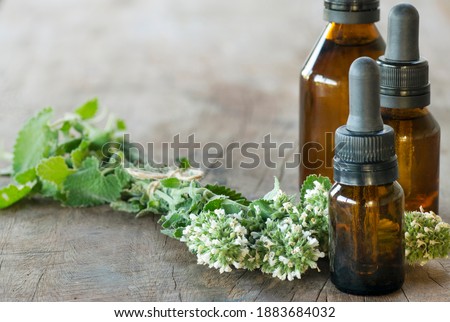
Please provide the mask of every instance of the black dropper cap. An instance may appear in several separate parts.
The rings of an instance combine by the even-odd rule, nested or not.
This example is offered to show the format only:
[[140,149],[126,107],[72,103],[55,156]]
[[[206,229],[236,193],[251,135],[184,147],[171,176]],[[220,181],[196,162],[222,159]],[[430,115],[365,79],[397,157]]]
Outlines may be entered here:
[[381,106],[389,108],[409,108],[424,107],[430,104],[429,66],[427,61],[420,57],[419,44],[419,14],[415,7],[409,4],[399,4],[391,9],[389,16],[387,45],[385,55],[378,58],[378,63],[380,67],[381,79]]
[[350,96],[350,112],[347,124],[338,128],[335,135],[334,180],[342,184],[353,186],[360,186],[381,185],[391,183],[398,179],[398,164],[395,152],[395,139],[394,130],[389,126],[383,124],[380,112],[380,95],[379,91],[380,75],[378,67],[375,61],[368,57],[362,57],[354,61],[350,68],[349,76]]
[[377,22],[380,18],[379,0],[324,0],[324,19],[331,22],[347,24],[364,24]]

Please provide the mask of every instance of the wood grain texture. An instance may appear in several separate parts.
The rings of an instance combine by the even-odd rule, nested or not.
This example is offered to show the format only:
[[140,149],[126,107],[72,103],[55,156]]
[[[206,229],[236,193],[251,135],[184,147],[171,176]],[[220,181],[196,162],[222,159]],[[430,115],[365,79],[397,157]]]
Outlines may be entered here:
[[[98,97],[105,108],[126,118],[133,142],[154,142],[159,157],[161,142],[170,142],[177,133],[185,140],[192,133],[202,145],[213,140],[225,146],[233,142],[261,142],[269,132],[274,142],[298,142],[298,75],[300,68],[325,24],[321,19],[322,2],[310,0],[261,1],[249,0],[236,2],[197,0],[95,0],[40,0],[2,0],[0,6],[0,140],[10,150],[17,128],[31,115],[44,106],[53,105],[60,116],[91,97]],[[159,233],[158,216],[140,219],[102,207],[87,209],[70,209],[42,200],[29,200],[0,213],[0,301],[450,301],[450,260],[434,261],[423,267],[409,267],[403,290],[383,297],[362,297],[347,295],[337,291],[328,278],[327,261],[320,261],[321,273],[310,271],[299,281],[283,282],[258,272],[237,271],[222,274],[197,264],[195,256],[189,253],[184,245]],[[421,53],[430,60],[433,95],[432,111],[442,126],[441,213],[445,220],[450,221],[450,141],[450,114],[448,110],[450,102],[450,62],[447,58],[450,44],[439,37],[450,34],[450,8],[447,1],[417,1],[411,1],[421,12]],[[230,157],[232,167],[209,170],[204,181],[226,184],[241,191],[250,198],[259,197],[271,188],[274,176],[279,176],[287,192],[294,193],[297,188],[297,169],[284,169],[284,164],[292,159],[292,152],[282,157],[273,157],[276,167],[271,169],[263,165],[248,171],[237,166],[246,159],[238,155]],[[385,35],[388,9],[397,1],[383,0],[381,29]]]

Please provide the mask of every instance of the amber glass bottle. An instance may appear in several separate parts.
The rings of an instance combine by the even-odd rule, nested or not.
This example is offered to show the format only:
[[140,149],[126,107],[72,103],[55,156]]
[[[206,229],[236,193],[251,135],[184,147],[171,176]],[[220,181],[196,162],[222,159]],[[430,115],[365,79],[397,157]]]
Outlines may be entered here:
[[379,80],[379,70],[374,60],[364,57],[356,60],[350,68],[350,114],[346,125],[338,128],[335,135],[336,151],[334,162],[334,175],[335,183],[330,191],[329,206],[330,234],[330,263],[331,279],[337,288],[348,293],[362,295],[373,295],[390,293],[400,288],[404,280],[404,243],[403,239],[404,213],[404,196],[402,188],[396,181],[398,177],[398,164],[395,152],[395,136],[392,128],[383,124],[380,113]]
[[405,209],[410,211],[417,210],[422,206],[425,210],[430,211],[439,212],[439,184],[440,128],[438,124],[427,108],[421,108],[400,109],[390,108],[382,108],[382,114],[384,122],[394,128],[397,137],[396,142],[396,149],[399,162],[399,182],[403,188],[405,195]]
[[404,248],[402,240],[403,214],[403,191],[398,182],[384,185],[359,187],[344,185],[336,183],[330,191],[330,223],[331,227],[330,260],[332,265],[331,272],[331,280],[339,290],[349,293],[363,295],[373,295],[390,293],[400,288],[404,280]]
[[439,212],[439,177],[440,155],[440,127],[428,109],[430,102],[430,87],[428,73],[428,62],[420,57],[419,48],[419,14],[413,6],[408,4],[399,4],[392,9],[389,16],[388,37],[388,43],[386,54],[378,59],[381,72],[381,95],[382,115],[384,122],[394,128],[396,135],[396,149],[399,162],[399,182],[404,189],[406,210],[417,210],[422,206],[425,210]]
[[324,18],[329,22],[302,69],[300,79],[300,137],[299,146],[301,154],[300,173],[300,182],[304,182],[305,177],[311,174],[320,174],[332,178],[333,172],[332,164],[334,143],[333,135],[335,130],[346,121],[348,114],[348,72],[351,64],[357,57],[368,56],[375,59],[384,53],[385,43],[374,23],[379,20],[379,1],[369,0],[325,0]]

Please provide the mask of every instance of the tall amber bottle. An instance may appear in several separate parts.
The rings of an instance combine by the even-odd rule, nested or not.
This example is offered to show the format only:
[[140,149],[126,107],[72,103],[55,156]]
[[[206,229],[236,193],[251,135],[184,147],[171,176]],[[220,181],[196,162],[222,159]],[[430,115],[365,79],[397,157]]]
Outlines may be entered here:
[[390,293],[400,288],[404,280],[404,248],[403,235],[404,197],[402,187],[395,181],[398,177],[398,165],[395,153],[395,134],[391,127],[383,124],[380,113],[379,80],[379,72],[376,62],[370,58],[364,57],[356,60],[350,68],[350,114],[346,125],[337,129],[335,137],[336,145],[336,152],[334,160],[334,177],[335,183],[330,191],[329,206],[330,234],[330,263],[331,279],[338,289],[348,293],[362,295],[373,295]]
[[332,164],[333,154],[333,134],[340,125],[345,123],[348,116],[348,72],[351,64],[357,57],[368,56],[375,59],[384,53],[385,44],[375,24],[379,19],[379,0],[325,0],[324,19],[329,22],[307,60],[301,72],[300,81],[300,135],[299,148],[301,153],[300,174],[300,183],[310,174],[320,174],[332,178],[333,172]]
[[440,127],[428,109],[430,102],[429,68],[426,60],[420,57],[419,48],[419,14],[413,6],[408,4],[399,4],[392,9],[389,16],[388,39],[386,54],[378,59],[381,73],[381,96],[382,116],[386,124],[394,128],[396,135],[396,149],[399,162],[399,182],[404,189],[406,210],[418,210],[421,205],[426,210],[438,213],[439,207]]

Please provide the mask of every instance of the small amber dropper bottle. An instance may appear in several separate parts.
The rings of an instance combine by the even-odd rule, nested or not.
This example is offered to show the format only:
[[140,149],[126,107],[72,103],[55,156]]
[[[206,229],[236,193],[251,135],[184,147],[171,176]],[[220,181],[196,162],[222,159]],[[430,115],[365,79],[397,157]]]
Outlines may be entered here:
[[333,172],[332,160],[334,155],[333,149],[334,145],[333,138],[335,130],[346,121],[348,114],[348,73],[351,63],[358,57],[367,56],[375,59],[384,53],[385,44],[375,24],[379,19],[379,0],[324,0],[324,19],[329,22],[307,60],[301,72],[300,81],[300,135],[299,147],[301,155],[300,172],[300,184],[309,174],[320,174],[332,178]]
[[381,75],[381,96],[382,116],[385,123],[393,127],[396,133],[396,150],[399,161],[399,182],[403,187],[405,195],[405,208],[410,211],[417,210],[422,206],[426,210],[438,213],[439,207],[439,170],[440,148],[440,127],[427,108],[430,102],[429,66],[427,61],[419,56],[419,12],[410,4],[399,4],[392,9],[389,16],[388,35],[388,43],[385,55],[378,59]]
[[396,181],[398,174],[398,166],[395,150],[395,134],[391,127],[383,124],[380,113],[379,80],[380,74],[376,63],[372,58],[364,57],[356,60],[351,66],[349,75],[350,85],[350,113],[347,124],[337,129],[335,136],[336,146],[334,162],[334,177],[335,183],[330,191],[329,206],[330,234],[330,262],[331,280],[339,290],[352,294],[365,295],[385,294],[400,289],[404,280],[404,245],[403,241],[404,197],[402,188]]

